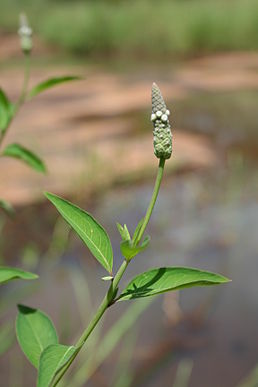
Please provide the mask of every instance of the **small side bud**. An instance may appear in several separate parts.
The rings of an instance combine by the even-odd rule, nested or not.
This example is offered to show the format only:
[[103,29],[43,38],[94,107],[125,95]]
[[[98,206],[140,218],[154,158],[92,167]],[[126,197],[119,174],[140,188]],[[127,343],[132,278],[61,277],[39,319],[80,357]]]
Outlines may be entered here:
[[[161,158],[168,159],[171,157],[172,151],[172,135],[169,121],[168,117],[170,113],[167,108],[159,88],[154,82],[152,88],[152,112],[151,119],[153,123],[154,127],[154,153],[157,158]],[[155,116],[155,119],[152,118]]]
[[103,279],[101,280],[106,281],[111,281],[115,278],[112,276],[105,276],[101,278]]
[[21,14],[20,15],[20,27],[18,31],[19,37],[20,35],[20,40],[21,48],[24,53],[24,54],[28,54],[31,52],[32,48],[32,29],[29,27],[26,15],[23,13]]

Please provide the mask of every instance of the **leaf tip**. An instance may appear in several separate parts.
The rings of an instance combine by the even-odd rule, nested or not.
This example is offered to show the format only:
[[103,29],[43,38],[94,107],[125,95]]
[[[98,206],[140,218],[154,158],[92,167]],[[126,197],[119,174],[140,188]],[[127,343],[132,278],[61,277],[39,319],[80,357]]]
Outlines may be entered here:
[[228,278],[224,276],[220,276],[222,277],[222,282],[220,283],[228,283],[232,282],[232,279]]
[[30,271],[29,275],[29,279],[28,277],[25,279],[32,280],[40,278],[39,277],[39,275],[34,273],[31,273]]
[[35,313],[36,309],[34,309],[30,307],[26,306],[22,304],[17,304],[18,311],[23,314],[28,314]]
[[45,164],[44,164],[40,167],[42,168],[38,171],[40,172],[44,174],[44,175],[48,174],[48,170]]
[[51,201],[52,197],[53,199],[53,194],[47,191],[44,191],[44,194],[47,199]]

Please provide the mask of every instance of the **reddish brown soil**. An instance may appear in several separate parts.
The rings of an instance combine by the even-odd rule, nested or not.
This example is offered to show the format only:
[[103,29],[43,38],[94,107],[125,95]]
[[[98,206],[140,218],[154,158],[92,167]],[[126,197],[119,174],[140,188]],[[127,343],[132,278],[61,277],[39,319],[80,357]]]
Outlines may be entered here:
[[[88,193],[112,183],[148,172],[157,161],[152,153],[152,126],[148,131],[139,132],[137,114],[142,111],[150,111],[150,81],[140,77],[133,77],[128,83],[130,76],[121,74],[96,72],[78,66],[74,68],[48,68],[33,69],[30,83],[30,87],[50,76],[75,73],[85,76],[85,80],[78,81],[57,87],[35,98],[24,105],[10,127],[5,143],[18,142],[35,151],[45,160],[49,171],[47,176],[41,176],[16,160],[5,158],[1,158],[0,179],[0,197],[17,204],[25,203],[40,197],[43,190],[58,192],[70,191],[81,184]],[[170,107],[176,106],[176,100],[186,98],[190,92],[209,91],[229,91],[250,88],[258,88],[258,54],[235,53],[195,60],[184,64],[179,70],[171,71],[170,80],[158,82],[165,98],[171,102]],[[217,157],[208,138],[186,132],[181,128],[174,127],[174,158],[168,162],[169,169],[211,167],[218,163]],[[23,74],[21,69],[5,69],[1,73],[1,85],[8,94],[11,100],[17,100],[21,87]],[[8,41],[1,37],[1,60],[17,55],[16,37]]]

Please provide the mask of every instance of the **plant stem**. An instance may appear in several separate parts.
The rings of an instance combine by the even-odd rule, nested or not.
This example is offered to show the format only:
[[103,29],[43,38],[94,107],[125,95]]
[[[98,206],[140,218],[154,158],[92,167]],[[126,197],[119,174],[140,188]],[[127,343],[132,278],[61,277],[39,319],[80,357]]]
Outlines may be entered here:
[[165,162],[165,158],[161,158],[159,162],[159,166],[157,175],[154,188],[153,191],[152,197],[143,222],[142,226],[138,235],[138,236],[134,242],[135,246],[138,244],[142,237],[144,233],[149,221],[155,204],[159,191],[164,171]]
[[[111,283],[108,291],[103,300],[89,324],[77,342],[75,346],[76,350],[74,354],[58,375],[56,380],[54,380],[53,387],[57,386],[57,385],[69,368],[75,359],[88,338],[107,309],[111,305],[115,298],[118,290],[118,285],[130,261],[124,260]],[[151,200],[148,208],[141,228],[137,239],[135,240],[135,244],[139,243],[142,237],[150,219],[159,191],[164,171],[165,159],[161,158],[159,162],[159,166],[154,188]]]
[[17,112],[21,106],[25,101],[27,94],[28,85],[30,76],[30,55],[29,53],[25,55],[25,62],[24,75],[24,79],[22,88],[21,93],[16,105],[15,109],[15,113],[17,113]]
[[129,261],[124,260],[119,269],[116,275],[112,281],[109,289],[103,300],[92,319],[87,327],[75,345],[77,349],[72,357],[66,365],[58,377],[58,379],[54,382],[53,387],[57,385],[72,363],[77,356],[84,344],[87,339],[94,329],[106,310],[111,304],[117,292],[118,285],[129,263]]
[[107,294],[103,300],[96,314],[89,325],[84,332],[78,341],[76,345],[76,347],[77,347],[81,348],[87,339],[99,320],[112,301],[116,293],[118,285],[129,263],[128,261],[124,260],[117,273],[114,279],[111,283],[110,287]]
[[22,89],[20,95],[16,104],[15,105],[13,114],[8,123],[8,125],[6,129],[2,133],[0,137],[0,148],[7,133],[11,123],[13,119],[22,105],[25,101],[27,94],[28,85],[30,76],[30,54],[26,54],[25,57],[24,77]]

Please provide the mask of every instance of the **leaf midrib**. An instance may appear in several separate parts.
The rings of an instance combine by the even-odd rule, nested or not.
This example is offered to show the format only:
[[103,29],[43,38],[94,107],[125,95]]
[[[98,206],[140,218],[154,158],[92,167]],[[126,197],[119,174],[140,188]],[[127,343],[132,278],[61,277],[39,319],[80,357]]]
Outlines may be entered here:
[[36,340],[38,343],[41,350],[41,352],[44,348],[37,336],[34,329],[33,325],[31,323],[29,318],[26,318],[27,321],[36,339]]
[[201,283],[208,283],[216,285],[217,284],[222,284],[223,282],[208,280],[197,280],[181,284],[176,286],[164,288],[156,288],[152,290],[148,291],[146,289],[146,292],[142,291],[136,292],[138,291],[132,292],[133,289],[127,289],[128,293],[126,293],[122,294],[120,299],[126,298],[131,297],[129,298],[134,298],[134,295],[145,297],[158,294],[164,293],[168,291],[171,291],[176,290],[187,285],[189,285]]
[[[77,224],[70,218],[70,222],[74,225],[73,226],[77,227],[90,243],[94,246],[99,253],[103,259],[105,263],[108,268],[109,270],[110,268],[110,267],[109,263],[106,258],[98,247],[94,242],[94,241],[90,239],[85,231]],[[65,217],[67,216],[64,211],[62,211],[62,215]],[[101,236],[100,234],[100,238],[101,240]],[[81,213],[80,216],[81,218]],[[88,213],[87,215],[89,216]]]

